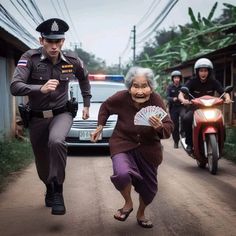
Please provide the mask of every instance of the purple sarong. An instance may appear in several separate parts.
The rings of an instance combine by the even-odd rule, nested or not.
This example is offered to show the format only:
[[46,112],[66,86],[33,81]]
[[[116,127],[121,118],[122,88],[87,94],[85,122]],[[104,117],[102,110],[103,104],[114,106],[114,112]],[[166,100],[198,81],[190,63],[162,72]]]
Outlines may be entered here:
[[132,150],[127,152],[117,154],[112,157],[113,169],[113,175],[111,176],[111,180],[117,190],[122,191],[130,182],[134,187],[136,192],[138,192],[146,205],[150,204],[155,196],[157,192],[158,188],[157,175],[157,167],[156,167],[145,160],[140,153],[136,150]]

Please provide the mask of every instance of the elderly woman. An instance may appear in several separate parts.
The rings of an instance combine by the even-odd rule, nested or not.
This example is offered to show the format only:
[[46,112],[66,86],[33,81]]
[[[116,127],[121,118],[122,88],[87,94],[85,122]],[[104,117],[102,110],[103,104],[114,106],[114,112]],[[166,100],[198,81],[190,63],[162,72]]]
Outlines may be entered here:
[[145,228],[149,228],[153,227],[152,222],[145,217],[145,209],[153,200],[157,192],[157,169],[162,161],[162,147],[160,139],[169,138],[173,129],[173,123],[168,115],[161,121],[157,116],[151,116],[148,121],[151,126],[134,125],[134,115],[141,109],[148,106],[157,106],[165,110],[165,106],[159,94],[155,93],[155,88],[154,75],[152,70],[148,68],[132,67],[127,74],[125,78],[125,82],[127,89],[119,92],[108,98],[101,106],[98,117],[98,125],[96,129],[91,135],[91,140],[96,143],[109,116],[116,113],[118,116],[117,124],[110,140],[110,151],[112,158],[113,169],[114,173],[111,177],[111,181],[120,192],[123,197],[125,202],[122,208],[115,213],[114,218],[120,221],[125,221],[129,215],[133,210],[133,202],[131,196],[131,186],[133,185],[135,190],[139,195],[139,207],[136,215],[138,224]]

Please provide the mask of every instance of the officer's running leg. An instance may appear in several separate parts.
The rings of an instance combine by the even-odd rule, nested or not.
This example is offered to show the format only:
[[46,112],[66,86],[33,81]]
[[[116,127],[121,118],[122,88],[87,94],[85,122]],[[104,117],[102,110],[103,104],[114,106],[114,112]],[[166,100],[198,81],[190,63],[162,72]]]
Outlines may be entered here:
[[48,119],[36,118],[32,118],[29,128],[30,139],[35,157],[36,168],[40,179],[46,184],[48,184],[47,179],[48,181],[49,169],[49,165],[50,161],[49,157],[48,140],[48,127],[50,120]]
[[72,118],[71,114],[67,112],[68,113],[63,113],[56,116],[53,119],[49,126],[49,143],[48,141],[50,160],[50,167],[48,180],[49,182],[53,180],[54,180],[59,184],[63,184],[65,176],[65,171],[67,155],[67,148],[65,140],[66,136],[68,133],[72,125]]
[[63,184],[65,177],[65,171],[67,155],[67,148],[65,140],[66,136],[71,128],[72,122],[72,115],[68,112],[64,113],[55,116],[49,126],[49,139],[48,146],[49,146],[50,164],[48,182],[52,181],[54,189],[51,214],[56,215],[62,215],[66,213],[66,210],[64,202],[63,193]]

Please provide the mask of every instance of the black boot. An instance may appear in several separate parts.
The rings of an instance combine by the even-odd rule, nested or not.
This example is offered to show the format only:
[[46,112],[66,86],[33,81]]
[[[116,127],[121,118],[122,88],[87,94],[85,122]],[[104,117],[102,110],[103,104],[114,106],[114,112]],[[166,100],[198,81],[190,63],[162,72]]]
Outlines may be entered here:
[[45,206],[48,207],[52,207],[53,200],[54,188],[53,184],[47,184],[46,187],[45,202]]
[[64,215],[66,213],[66,209],[64,204],[63,191],[63,187],[62,185],[54,184],[54,191],[53,198],[52,209],[51,214],[56,215]]
[[178,149],[178,142],[174,142],[174,148],[177,149]]

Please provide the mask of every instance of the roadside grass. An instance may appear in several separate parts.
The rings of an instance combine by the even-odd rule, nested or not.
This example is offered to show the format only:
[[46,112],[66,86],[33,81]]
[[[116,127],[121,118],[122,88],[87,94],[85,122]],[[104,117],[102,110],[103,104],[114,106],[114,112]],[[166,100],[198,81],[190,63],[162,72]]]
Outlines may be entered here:
[[235,163],[236,163],[236,127],[231,127],[226,129],[226,140],[224,146],[224,157],[229,160],[230,160]]
[[15,139],[7,140],[0,140],[0,192],[1,192],[6,184],[9,180],[9,176],[24,168],[32,162],[34,157],[33,154],[30,142],[26,140],[20,140],[13,138]]

